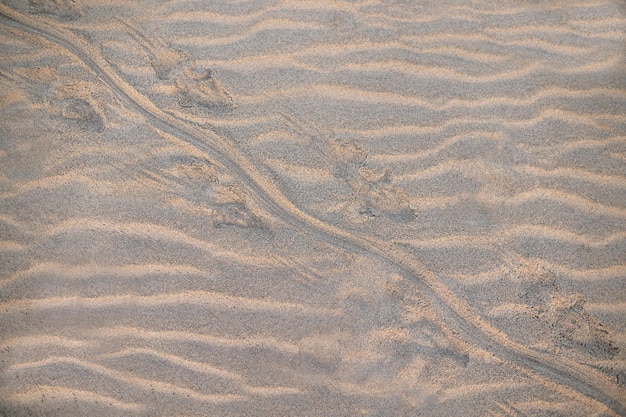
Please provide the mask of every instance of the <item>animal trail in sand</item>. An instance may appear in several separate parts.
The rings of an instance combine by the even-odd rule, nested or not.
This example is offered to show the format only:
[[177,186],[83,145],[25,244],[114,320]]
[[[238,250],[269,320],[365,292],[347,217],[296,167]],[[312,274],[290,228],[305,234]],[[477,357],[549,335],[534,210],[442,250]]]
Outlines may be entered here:
[[232,112],[235,108],[232,97],[215,76],[213,69],[196,66],[193,61],[185,52],[173,49],[167,45],[159,38],[152,39],[146,35],[144,31],[126,19],[118,18],[125,28],[129,30],[131,35],[144,49],[148,54],[151,67],[153,68],[158,79],[170,86],[172,82],[179,94],[178,102],[181,107],[185,108],[200,107],[212,112]]

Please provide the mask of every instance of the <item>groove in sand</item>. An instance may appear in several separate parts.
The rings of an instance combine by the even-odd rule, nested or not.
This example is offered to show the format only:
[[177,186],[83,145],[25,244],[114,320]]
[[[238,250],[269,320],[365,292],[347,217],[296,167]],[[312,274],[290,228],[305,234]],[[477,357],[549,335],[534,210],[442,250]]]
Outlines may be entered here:
[[75,387],[63,387],[39,384],[36,390],[11,395],[6,399],[12,403],[23,404],[31,404],[41,402],[43,398],[54,403],[74,403],[78,401],[94,404],[100,404],[107,408],[110,407],[128,412],[140,412],[146,409],[145,405],[136,403],[129,403],[117,400],[116,398],[100,395],[93,392],[79,389]]
[[111,369],[91,362],[70,357],[60,357],[52,356],[47,359],[35,362],[29,362],[12,365],[7,370],[8,373],[24,370],[32,371],[47,367],[73,365],[93,373],[105,376],[114,380],[123,386],[131,386],[139,389],[143,391],[148,391],[153,390],[161,394],[168,395],[174,394],[193,399],[196,401],[208,403],[215,403],[239,401],[244,401],[246,398],[240,395],[228,394],[206,394],[172,384],[144,378],[133,376],[129,373],[117,371]]

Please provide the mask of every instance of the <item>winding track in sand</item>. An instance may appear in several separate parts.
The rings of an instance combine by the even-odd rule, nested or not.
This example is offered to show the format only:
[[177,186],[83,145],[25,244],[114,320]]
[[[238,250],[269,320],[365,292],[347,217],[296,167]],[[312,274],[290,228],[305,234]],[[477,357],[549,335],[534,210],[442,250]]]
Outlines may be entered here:
[[5,19],[5,23],[34,34],[67,50],[81,61],[105,83],[127,107],[139,113],[150,121],[154,127],[173,135],[214,157],[241,179],[270,213],[290,225],[298,228],[317,238],[341,248],[377,259],[393,267],[427,295],[445,324],[464,340],[523,371],[551,388],[573,395],[572,390],[583,400],[602,403],[618,415],[626,415],[626,392],[608,379],[605,375],[589,367],[570,360],[531,350],[511,340],[502,332],[490,325],[439,281],[436,276],[402,248],[371,237],[357,235],[323,222],[303,212],[283,195],[273,183],[264,177],[242,152],[212,131],[200,129],[163,111],[118,75],[99,52],[74,33],[50,24],[46,18],[27,16],[0,3],[0,13]]

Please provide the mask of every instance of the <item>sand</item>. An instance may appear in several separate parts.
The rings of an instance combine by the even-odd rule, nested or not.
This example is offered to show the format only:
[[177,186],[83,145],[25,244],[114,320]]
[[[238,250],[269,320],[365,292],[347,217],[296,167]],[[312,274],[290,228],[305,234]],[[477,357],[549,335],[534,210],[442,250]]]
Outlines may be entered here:
[[556,1],[206,1],[2,0],[0,7],[0,416],[626,416],[626,8],[622,0]]

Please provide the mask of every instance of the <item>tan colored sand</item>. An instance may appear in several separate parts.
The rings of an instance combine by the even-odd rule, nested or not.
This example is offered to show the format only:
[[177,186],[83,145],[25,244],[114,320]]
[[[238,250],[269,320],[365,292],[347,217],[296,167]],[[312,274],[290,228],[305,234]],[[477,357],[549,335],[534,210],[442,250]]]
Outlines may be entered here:
[[380,1],[250,2],[5,0],[0,5],[0,416],[417,416],[626,415],[626,136],[625,8],[620,1],[524,2],[408,2]]

